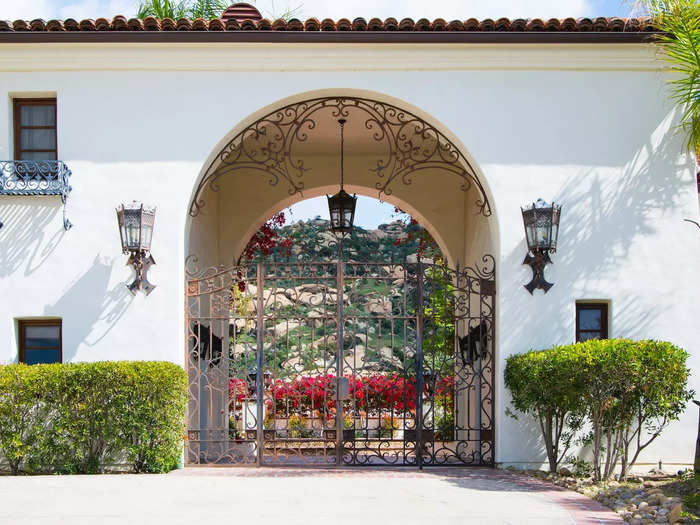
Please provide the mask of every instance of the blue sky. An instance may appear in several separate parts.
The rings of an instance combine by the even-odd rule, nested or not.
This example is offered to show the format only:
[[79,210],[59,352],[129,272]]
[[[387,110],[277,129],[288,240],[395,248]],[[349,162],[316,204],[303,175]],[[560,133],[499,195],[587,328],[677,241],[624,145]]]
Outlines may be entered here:
[[[366,229],[374,229],[380,224],[390,222],[396,219],[391,216],[394,215],[394,206],[379,201],[370,197],[358,196],[355,218],[355,224]],[[291,207],[287,212],[287,222],[294,222],[318,216],[327,220],[329,216],[327,201],[326,197],[319,197],[303,201]]]
[[[300,7],[296,14],[300,18],[312,17],[351,18],[361,16],[368,18],[375,16],[382,18],[392,16],[399,19],[404,17],[427,18],[465,19],[473,16],[478,18],[519,17],[527,18],[532,17],[628,16],[633,7],[633,0],[256,0],[247,0],[251,3],[255,3],[264,14],[280,13],[291,7]],[[135,0],[0,0],[0,19],[65,18],[94,18],[102,16],[112,17],[116,14],[133,15],[139,2]]]
[[[264,15],[270,17],[287,9],[298,7],[295,16],[303,19],[314,16],[319,18],[364,17],[426,18],[465,19],[471,17],[481,18],[518,17],[529,18],[536,17],[629,16],[635,6],[632,0],[256,0],[247,0],[251,3],[255,3]],[[134,16],[139,0],[0,0],[0,19],[28,19],[39,18],[48,19],[112,17],[117,14]],[[359,197],[356,223],[366,228],[374,228],[379,224],[392,220],[393,206],[381,203],[375,199]],[[293,221],[319,216],[328,217],[326,198],[322,197],[301,202],[291,209]]]

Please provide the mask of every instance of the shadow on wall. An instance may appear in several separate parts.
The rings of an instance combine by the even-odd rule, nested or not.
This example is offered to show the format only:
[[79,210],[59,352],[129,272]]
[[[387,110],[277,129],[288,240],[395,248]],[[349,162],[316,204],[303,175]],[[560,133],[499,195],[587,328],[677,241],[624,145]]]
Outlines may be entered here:
[[[619,279],[619,269],[629,263],[630,249],[636,237],[655,233],[655,219],[678,206],[678,197],[689,181],[683,179],[680,167],[668,169],[677,165],[680,153],[677,140],[668,140],[669,130],[656,149],[650,144],[643,146],[619,173],[608,173],[604,176],[589,168],[570,180],[552,198],[563,205],[558,251],[553,257],[554,266],[548,266],[546,273],[552,276],[560,267],[565,279],[552,278],[556,285],[542,298],[531,298],[523,286],[531,276],[530,268],[521,264],[527,250],[524,238],[503,262],[507,268],[522,268],[522,279],[507,283],[504,296],[522,297],[522,301],[511,301],[502,305],[504,317],[510,320],[520,319],[503,334],[503,346],[521,352],[537,347],[572,343],[574,338],[574,300],[578,299],[572,285],[578,290],[601,291],[602,296],[589,299],[604,298],[609,283]],[[613,335],[624,337],[644,337],[646,325],[654,320],[661,311],[668,308],[657,297],[653,300],[628,292],[624,299],[616,298],[611,313],[614,317]],[[570,337],[553,336],[551,340],[542,340],[542,334],[561,334],[560,326],[570,326]],[[657,251],[648,255],[656,258],[673,257]],[[527,302],[537,301],[537,308],[521,308]],[[654,277],[650,276],[638,285],[647,287]]]
[[[29,276],[45,262],[58,245],[66,232],[61,221],[55,220],[56,215],[61,213],[62,205],[59,197],[47,197],[33,198],[31,204],[22,197],[4,197],[0,209],[0,220],[4,225],[0,230],[0,278],[9,276],[14,273],[25,263],[24,275]],[[51,223],[55,223],[54,229],[48,227]]]
[[[541,289],[536,291],[533,298],[522,286],[531,278],[531,270],[522,264],[527,249],[524,238],[504,259],[504,267],[512,269],[523,268],[519,278],[505,284],[503,296],[516,299],[501,304],[503,318],[508,320],[509,326],[502,331],[501,347],[516,353],[574,342],[575,334],[574,304],[576,299],[607,299],[610,283],[617,281],[626,265],[643,268],[643,261],[631,261],[631,248],[636,237],[655,234],[655,219],[677,207],[679,197],[688,183],[678,165],[680,156],[679,141],[673,140],[672,131],[666,131],[662,137],[654,137],[660,145],[656,148],[650,143],[645,144],[618,173],[607,168],[604,174],[592,169],[585,170],[570,180],[554,196],[546,196],[563,205],[558,251],[553,257],[554,265],[548,266],[546,272],[555,285],[543,298]],[[618,337],[639,338],[649,337],[649,328],[670,305],[658,296],[638,295],[633,288],[624,290],[625,296],[615,296],[611,311],[611,335]],[[525,440],[529,432],[540,433],[523,414],[518,414],[519,419],[506,424],[521,429],[517,440]],[[641,276],[638,287],[649,288],[657,276]],[[664,258],[674,256],[657,250],[648,254],[662,264]],[[530,456],[529,450],[540,450],[542,457],[547,458],[541,443],[533,449],[521,448],[524,456]],[[510,392],[504,388],[504,408],[510,407]],[[557,269],[561,269],[561,279],[555,276]],[[577,297],[583,293],[596,295],[589,297]]]
[[69,288],[54,304],[45,306],[44,316],[54,316],[63,318],[64,334],[63,358],[65,362],[73,361],[77,353],[78,346],[83,345],[91,347],[100,342],[112,329],[127,310],[133,299],[133,297],[122,281],[109,288],[109,284],[115,260],[97,255],[94,260],[91,267],[77,280]]

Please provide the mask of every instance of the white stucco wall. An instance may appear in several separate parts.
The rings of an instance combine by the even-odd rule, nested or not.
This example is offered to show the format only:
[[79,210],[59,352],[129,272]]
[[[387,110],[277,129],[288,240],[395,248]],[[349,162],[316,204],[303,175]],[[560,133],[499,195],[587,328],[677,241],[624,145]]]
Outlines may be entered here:
[[[57,315],[63,319],[63,349],[65,361],[112,359],[160,359],[184,363],[184,270],[187,212],[193,186],[214,146],[251,113],[288,97],[318,89],[375,91],[416,106],[445,126],[478,164],[492,197],[498,247],[496,438],[497,462],[523,464],[536,460],[540,446],[535,428],[503,416],[509,400],[502,383],[502,362],[508,354],[573,341],[575,300],[602,299],[611,301],[611,336],[666,339],[691,351],[692,370],[700,370],[698,321],[700,240],[697,229],[681,219],[698,216],[698,199],[692,161],[682,155],[682,140],[673,133],[674,113],[666,98],[664,76],[651,48],[641,45],[420,46],[416,45],[369,46],[246,45],[0,45],[0,124],[0,158],[11,158],[11,97],[55,93],[58,101],[58,151],[73,173],[68,212],[75,228],[64,233],[58,197],[0,197],[0,325],[0,364],[17,361],[16,318]],[[132,275],[120,250],[113,207],[134,198],[158,206],[152,251],[157,263],[149,275],[158,288],[149,296],[131,296],[123,285]],[[520,206],[541,196],[564,205],[559,250],[546,274],[555,285],[548,294],[529,295],[522,285],[530,279],[530,269],[522,265],[525,249]],[[648,452],[643,461],[680,465],[692,461],[697,418],[694,406]],[[691,386],[700,391],[696,373]]]

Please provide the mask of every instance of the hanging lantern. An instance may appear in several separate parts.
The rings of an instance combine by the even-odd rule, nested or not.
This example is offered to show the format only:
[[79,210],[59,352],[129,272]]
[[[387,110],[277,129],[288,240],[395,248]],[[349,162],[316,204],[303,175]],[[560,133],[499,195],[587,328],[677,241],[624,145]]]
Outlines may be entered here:
[[330,227],[332,232],[337,235],[345,235],[350,234],[353,228],[357,197],[356,195],[351,195],[344,191],[344,131],[345,119],[339,119],[341,134],[341,158],[340,181],[340,191],[333,196],[327,196],[330,216]]

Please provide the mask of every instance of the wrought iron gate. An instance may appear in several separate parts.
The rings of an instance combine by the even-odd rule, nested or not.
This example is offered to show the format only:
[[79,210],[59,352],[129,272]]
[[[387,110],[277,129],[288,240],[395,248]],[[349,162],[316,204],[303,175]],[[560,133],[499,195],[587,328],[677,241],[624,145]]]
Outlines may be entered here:
[[273,465],[494,465],[494,366],[495,268],[492,256],[485,256],[480,267],[459,269],[425,263],[311,262],[260,263],[250,266],[207,270],[187,282],[187,367],[189,378],[189,397],[186,460],[188,464]]

